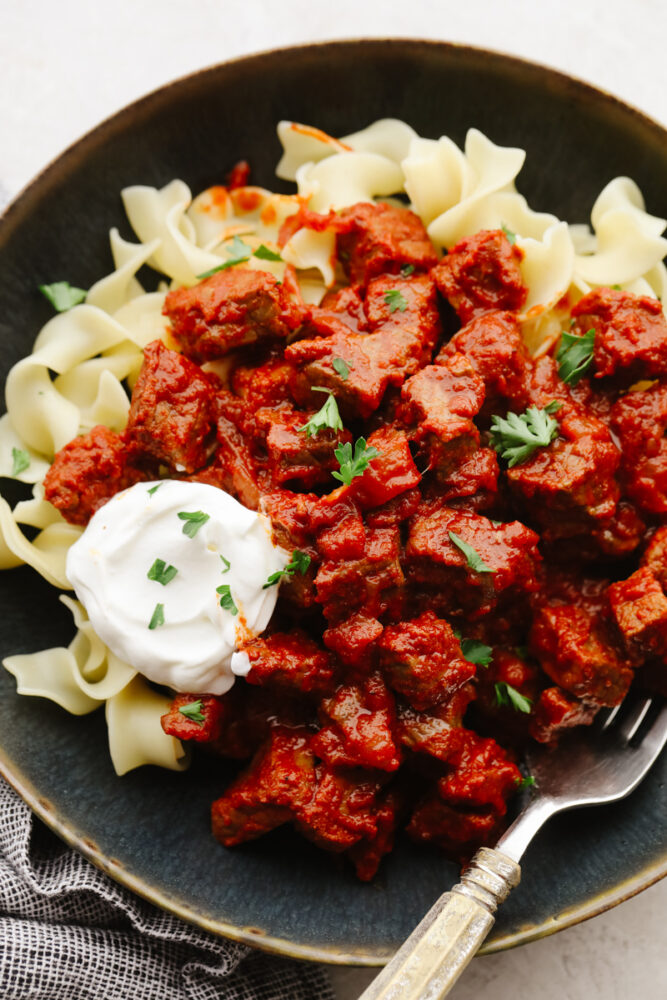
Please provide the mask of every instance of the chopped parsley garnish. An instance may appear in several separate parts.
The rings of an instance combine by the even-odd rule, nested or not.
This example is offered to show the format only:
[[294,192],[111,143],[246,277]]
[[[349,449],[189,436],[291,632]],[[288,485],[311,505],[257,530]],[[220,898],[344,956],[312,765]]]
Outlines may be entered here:
[[313,415],[306,424],[302,425],[298,430],[305,431],[308,437],[315,436],[323,429],[330,428],[336,430],[343,430],[343,425],[335,398],[328,388],[316,386],[311,387],[316,391],[321,391],[329,393],[327,400],[318,412]]
[[409,277],[415,270],[415,266],[412,264],[407,264],[402,267],[400,271],[401,276],[405,278]]
[[16,477],[17,476],[28,468],[31,460],[28,452],[12,446],[12,476]]
[[493,649],[477,639],[462,639],[460,643],[463,657],[469,662],[484,667],[488,667],[492,660],[493,656]]
[[511,230],[504,224],[502,224],[501,228],[507,239],[510,244],[514,245],[516,241],[516,234]]
[[210,516],[202,511],[188,512],[182,511],[177,514],[178,518],[185,522],[182,529],[183,533],[190,538],[194,538],[201,527],[209,520]]
[[504,418],[494,415],[491,422],[491,445],[504,460],[512,467],[526,460],[539,448],[548,446],[558,434],[559,427],[558,422],[550,415],[562,405],[555,400],[543,409],[530,406],[521,416],[511,412]]
[[532,703],[531,699],[524,696],[515,688],[506,682],[497,682],[494,686],[497,704],[500,706],[510,706],[517,711],[527,714],[531,712]]
[[388,305],[390,314],[398,310],[404,312],[407,308],[408,303],[399,289],[391,289],[384,293],[384,302]]
[[522,779],[517,779],[516,783],[518,792],[528,788],[536,786],[536,781],[535,776],[529,775],[521,778]]
[[238,609],[232,597],[230,585],[222,585],[216,588],[216,592],[220,595],[220,606],[224,609],[228,611],[234,616],[238,615]]
[[179,713],[183,715],[190,720],[202,724],[204,723],[205,717],[202,711],[202,700],[198,698],[198,700],[184,705],[178,708]]
[[336,372],[344,381],[348,380],[350,370],[348,364],[341,357],[334,357],[332,360],[332,366]]
[[380,452],[372,446],[367,446],[365,438],[361,437],[356,440],[353,454],[351,443],[347,442],[335,449],[334,453],[339,463],[340,471],[332,472],[333,477],[348,486],[351,484],[352,479],[363,474],[367,468],[371,460],[379,456]]
[[222,570],[222,574],[229,572],[231,565],[230,561],[225,558],[224,556],[220,555],[220,558],[224,566],[224,569]]
[[611,286],[612,290],[622,291],[622,286],[619,284],[615,284]]
[[233,238],[231,247],[226,247],[225,249],[229,259],[217,266],[196,276],[199,279],[204,279],[229,268],[248,261],[253,252],[251,247],[244,243],[240,237],[237,235]]
[[478,552],[458,535],[449,530],[448,535],[452,543],[462,552],[466,559],[468,568],[478,573],[494,573],[495,571],[485,563]]
[[48,300],[57,312],[62,312],[66,311],[85,300],[88,291],[71,286],[69,282],[65,281],[50,284],[40,285],[39,290]]
[[163,484],[161,481],[160,483],[158,483],[154,486],[148,489],[147,491],[149,495],[154,495],[155,493]]
[[529,658],[529,652],[527,646],[518,646],[514,648],[516,654],[519,658],[524,660]]
[[306,553],[296,550],[292,554],[292,559],[284,568],[271,574],[263,586],[263,590],[271,586],[278,583],[283,576],[293,576],[296,572],[302,575],[307,572],[311,562],[311,557]]
[[559,362],[558,373],[561,379],[569,385],[576,385],[593,363],[595,340],[595,329],[591,327],[582,337],[563,331],[561,345],[557,354],[557,361]]
[[174,579],[178,572],[177,568],[172,565],[167,565],[164,560],[157,558],[154,562],[147,574],[148,579],[155,581],[165,586]]
[[253,256],[259,259],[270,261],[282,261],[283,259],[280,253],[273,251],[262,243],[253,253]]
[[153,612],[148,628],[152,630],[165,624],[164,611],[164,604],[160,603],[157,603]]

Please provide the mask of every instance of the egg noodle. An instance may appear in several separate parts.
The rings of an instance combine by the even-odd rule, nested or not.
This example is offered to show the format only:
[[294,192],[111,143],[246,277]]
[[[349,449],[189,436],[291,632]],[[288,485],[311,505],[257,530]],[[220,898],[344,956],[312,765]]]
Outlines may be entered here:
[[[44,497],[42,481],[58,449],[99,423],[120,432],[127,422],[130,390],[142,365],[142,348],[158,337],[174,349],[162,307],[169,288],[196,285],[199,276],[224,262],[235,235],[253,250],[262,245],[277,250],[280,226],[304,204],[318,213],[403,194],[423,221],[436,248],[447,248],[484,228],[511,231],[524,255],[520,268],[529,293],[522,316],[522,332],[533,356],[550,351],[561,334],[564,296],[572,303],[597,285],[612,286],[667,302],[665,221],[648,215],[638,186],[628,177],[615,178],[603,189],[591,211],[591,225],[569,225],[554,216],[532,210],[514,185],[526,157],[523,150],[496,146],[477,129],[469,129],[463,151],[448,138],[424,139],[404,122],[385,118],[354,134],[337,140],[315,128],[284,121],[277,128],[284,152],[276,171],[280,178],[297,182],[297,195],[280,195],[258,187],[210,188],[193,199],[187,184],[177,179],[161,189],[135,185],[121,192],[125,210],[139,243],[126,242],[114,228],[110,234],[114,271],[90,288],[84,302],[54,317],[38,334],[32,353],[12,367],[6,383],[7,412],[0,420],[0,475],[33,484],[33,497],[12,508],[0,497],[0,569],[29,564],[58,590],[72,590],[65,572],[67,551],[84,529],[68,523]],[[169,709],[170,699],[149,686],[133,666],[119,659],[96,635],[81,604],[62,593],[77,630],[70,645],[6,658],[2,663],[16,677],[18,693],[50,698],[72,714],[83,715],[105,704],[111,759],[119,775],[146,762],[180,770],[188,761],[181,743],[163,732],[159,717]],[[302,228],[293,234],[275,261],[252,257],[236,266],[268,271],[281,281],[287,263],[294,266],[304,301],[317,304],[334,281],[335,234]],[[146,293],[135,276],[145,263],[166,276],[158,291]],[[31,542],[21,530],[24,525],[38,530]],[[21,452],[25,468],[18,472],[15,458]],[[209,366],[224,373],[224,361]]]

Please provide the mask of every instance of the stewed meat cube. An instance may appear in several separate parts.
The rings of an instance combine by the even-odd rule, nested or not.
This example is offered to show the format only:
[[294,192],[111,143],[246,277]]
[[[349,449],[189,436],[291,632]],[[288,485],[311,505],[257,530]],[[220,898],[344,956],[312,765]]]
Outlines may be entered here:
[[368,676],[342,684],[332,695],[321,702],[319,712],[322,727],[313,740],[312,745],[314,752],[331,766],[355,766],[388,771],[395,771],[402,760],[395,733],[396,720],[394,700],[379,672],[374,672]]
[[249,684],[263,685],[305,693],[315,692],[322,695],[330,691],[334,685],[335,666],[330,655],[299,629],[294,629],[288,633],[274,633],[266,637],[257,637],[243,646],[242,651],[248,658],[249,668],[246,679]]
[[394,207],[385,203],[359,203],[341,211],[339,216],[344,229],[337,237],[337,251],[351,283],[367,284],[372,277],[384,273],[397,273],[402,267],[410,266],[418,270],[427,270],[437,263],[437,255],[422,222],[416,214],[407,209]]
[[97,425],[87,434],[73,439],[58,452],[44,479],[45,496],[70,524],[86,525],[93,514],[118,492],[150,476],[141,472],[137,465],[133,464],[133,453],[124,437],[101,425]]
[[465,325],[480,314],[493,310],[518,311],[525,303],[528,290],[523,281],[520,265],[524,253],[515,245],[511,244],[502,230],[484,230],[461,241],[453,247],[433,271],[440,291],[453,307]]
[[133,391],[126,432],[129,439],[136,443],[138,449],[179,473],[192,473],[204,466],[213,447],[215,438],[214,429],[216,414],[214,387],[198,366],[182,355],[167,348],[159,339],[144,347],[144,361]]
[[169,293],[165,300],[164,312],[170,319],[174,339],[184,354],[199,363],[220,358],[235,348],[260,341],[283,342],[291,332],[298,328],[303,318],[303,307],[292,300],[285,286],[267,272],[237,266],[220,271],[191,288],[181,288]]
[[463,657],[459,643],[450,625],[428,610],[416,619],[385,627],[378,644],[381,665],[389,685],[417,709],[426,709],[448,700],[457,689],[461,687],[475,675],[475,666]]
[[551,687],[542,691],[536,704],[534,714],[531,719],[530,730],[531,736],[537,741],[543,743],[550,743],[557,739],[558,735],[564,730],[581,725],[589,725],[593,720],[599,708],[597,703],[583,701],[568,694],[559,687]]
[[590,329],[594,329],[594,365],[596,378],[615,377],[627,385],[640,379],[667,375],[667,324],[660,300],[608,288],[598,288],[584,296],[572,310],[572,316],[576,318],[574,333],[584,334]]
[[581,606],[565,605],[540,607],[535,612],[530,637],[530,647],[546,674],[566,692],[600,706],[612,706],[620,703],[627,692],[633,677],[632,665],[616,646],[611,632],[600,615],[594,615]]
[[642,567],[625,580],[612,584],[607,591],[612,613],[629,651],[634,652],[640,657],[661,656],[667,661],[667,598],[660,583],[648,567]]

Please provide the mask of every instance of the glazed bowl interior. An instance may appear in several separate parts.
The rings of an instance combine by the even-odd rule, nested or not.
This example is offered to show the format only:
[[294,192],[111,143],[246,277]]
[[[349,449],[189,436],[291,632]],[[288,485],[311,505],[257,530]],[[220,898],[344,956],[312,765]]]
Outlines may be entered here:
[[[274,189],[291,190],[273,177],[280,150],[274,127],[282,117],[313,124],[336,136],[352,132],[381,117],[401,117],[426,137],[450,136],[460,146],[470,125],[479,128],[495,142],[527,149],[527,160],[517,185],[533,207],[575,222],[587,221],[595,196],[612,177],[625,173],[637,180],[652,215],[667,216],[667,135],[659,126],[610,97],[552,71],[497,54],[440,43],[379,40],[330,43],[261,54],[209,69],[166,87],[120,112],[63,154],[9,208],[0,227],[2,374],[31,348],[33,338],[52,312],[37,290],[39,283],[65,279],[84,289],[111,269],[107,230],[116,225],[130,239],[118,192],[129,184],[162,185],[179,176],[196,192],[221,181],[241,157],[252,163],[252,182]],[[206,928],[284,954],[338,963],[380,964],[396,949],[436,898],[456,878],[457,868],[436,852],[401,841],[372,884],[359,884],[341,861],[321,853],[285,829],[232,852],[222,849],[209,834],[209,805],[223,790],[228,771],[201,760],[184,775],[145,768],[118,779],[109,762],[103,713],[76,719],[45,700],[17,697],[13,678],[0,670],[0,769],[47,824],[117,879],[158,904]],[[618,806],[581,811],[554,821],[538,836],[525,859],[522,885],[503,908],[486,949],[499,949],[546,934],[605,909],[667,873],[667,834],[663,820],[667,761],[664,757],[638,791]],[[1,574],[0,653],[4,656],[69,643],[72,621],[52,588],[25,567]],[[26,493],[5,479],[1,491],[12,501]]]

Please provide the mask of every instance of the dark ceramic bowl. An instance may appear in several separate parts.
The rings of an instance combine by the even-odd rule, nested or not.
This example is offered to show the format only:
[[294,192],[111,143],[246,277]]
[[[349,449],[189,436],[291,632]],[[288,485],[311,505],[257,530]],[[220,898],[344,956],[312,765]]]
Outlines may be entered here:
[[[276,188],[273,170],[280,153],[274,127],[281,117],[315,124],[335,135],[351,132],[382,116],[402,117],[425,136],[448,135],[461,144],[468,126],[477,126],[499,144],[521,146],[529,152],[519,187],[533,206],[574,222],[586,220],[597,192],[614,176],[627,173],[639,183],[652,214],[667,216],[667,135],[658,125],[605,94],[550,70],[496,54],[441,43],[381,40],[322,44],[252,56],[208,70],[167,86],[117,114],[64,153],[8,209],[0,230],[1,376],[30,349],[35,335],[52,313],[36,285],[65,277],[84,289],[111,268],[106,231],[124,218],[118,192],[127,184],[161,184],[180,176],[196,192],[220,180],[239,157],[251,161],[255,182]],[[183,918],[224,935],[284,954],[338,963],[380,964],[388,958],[458,871],[438,854],[402,842],[371,885],[359,884],[347,867],[284,830],[233,852],[222,849],[209,834],[209,804],[222,791],[223,779],[202,763],[183,775],[146,768],[117,779],[108,758],[103,713],[76,719],[46,700],[16,697],[13,678],[0,669],[0,769],[46,823],[118,881]],[[665,821],[666,755],[639,789],[621,805],[580,811],[552,821],[538,836],[525,858],[522,883],[502,909],[486,950],[499,949],[551,933],[616,904],[667,874],[667,825]],[[53,590],[32,571],[22,568],[0,575],[0,655],[27,652],[69,642],[72,623]],[[3,491],[9,496],[16,485],[3,480]]]

